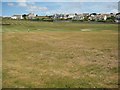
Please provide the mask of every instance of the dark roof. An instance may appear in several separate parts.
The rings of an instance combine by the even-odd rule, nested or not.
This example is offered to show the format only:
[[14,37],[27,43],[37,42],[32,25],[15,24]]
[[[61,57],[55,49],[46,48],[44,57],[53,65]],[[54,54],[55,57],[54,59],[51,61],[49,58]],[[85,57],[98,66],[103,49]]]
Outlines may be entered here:
[[120,15],[120,13],[116,13],[116,15]]

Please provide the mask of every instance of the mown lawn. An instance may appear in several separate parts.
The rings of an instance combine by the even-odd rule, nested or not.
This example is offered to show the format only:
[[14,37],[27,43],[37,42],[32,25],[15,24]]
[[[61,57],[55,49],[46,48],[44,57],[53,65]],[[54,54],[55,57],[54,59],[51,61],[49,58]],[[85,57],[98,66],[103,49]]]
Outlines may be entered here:
[[118,39],[117,24],[89,24],[69,23],[41,22],[19,21],[2,21],[5,22],[13,23],[10,25],[3,25],[3,82],[3,87],[24,87],[33,88],[37,87],[42,88],[79,88],[113,88],[118,87]]

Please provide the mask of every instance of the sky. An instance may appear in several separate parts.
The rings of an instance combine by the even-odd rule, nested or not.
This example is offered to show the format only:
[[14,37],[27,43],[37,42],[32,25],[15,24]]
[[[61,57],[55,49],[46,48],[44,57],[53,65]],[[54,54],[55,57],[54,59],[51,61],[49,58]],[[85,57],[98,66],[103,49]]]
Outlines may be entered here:
[[120,1],[120,0],[0,0],[0,1],[5,2],[34,2],[32,1],[37,2],[116,2]]
[[11,16],[17,14],[21,14],[21,15],[23,14],[34,13],[38,15],[52,15],[57,13],[60,14],[64,14],[81,13],[117,13],[118,11],[118,1],[120,0],[48,0],[50,1],[46,0],[2,0],[2,9],[0,11],[3,17],[4,16]]

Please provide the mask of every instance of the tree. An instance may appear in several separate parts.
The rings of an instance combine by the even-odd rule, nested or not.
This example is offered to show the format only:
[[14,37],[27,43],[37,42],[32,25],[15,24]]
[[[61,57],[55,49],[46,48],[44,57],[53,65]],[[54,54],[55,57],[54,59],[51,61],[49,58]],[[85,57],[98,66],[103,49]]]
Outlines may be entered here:
[[77,15],[77,13],[74,14]]
[[50,19],[53,17],[51,15],[47,17]]
[[70,15],[68,14],[65,16],[68,17]]
[[92,13],[92,15],[97,15],[97,13]]
[[28,15],[24,14],[22,16],[25,20],[27,16]]
[[36,17],[38,16],[37,14]]
[[115,21],[115,17],[113,16],[107,18],[107,22],[114,22]]
[[88,21],[88,17],[90,16],[85,16],[84,19],[84,21]]

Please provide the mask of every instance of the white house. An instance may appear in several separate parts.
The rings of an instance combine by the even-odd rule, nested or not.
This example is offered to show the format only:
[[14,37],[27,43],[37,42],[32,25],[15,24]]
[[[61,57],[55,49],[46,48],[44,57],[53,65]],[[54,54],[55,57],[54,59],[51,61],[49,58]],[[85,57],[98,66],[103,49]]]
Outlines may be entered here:
[[83,13],[84,18],[85,17],[91,15],[88,13]]
[[120,23],[120,13],[116,13],[115,19],[116,17],[115,21],[116,23]]
[[16,16],[12,16],[11,19],[17,19],[17,17]]
[[33,19],[37,16],[33,13],[29,13],[28,15],[28,19]]
[[75,16],[75,14],[69,14],[67,18],[69,18],[73,19]]
[[79,14],[75,16],[74,15],[73,20],[84,20],[84,16],[81,14]]
[[13,19],[23,19],[22,15],[14,15],[10,18]]
[[54,14],[53,17],[53,19],[68,19],[68,15],[66,14]]
[[105,20],[107,20],[107,16],[105,14],[104,19]]
[[58,19],[59,18],[59,14],[54,14],[53,17],[53,19]]

